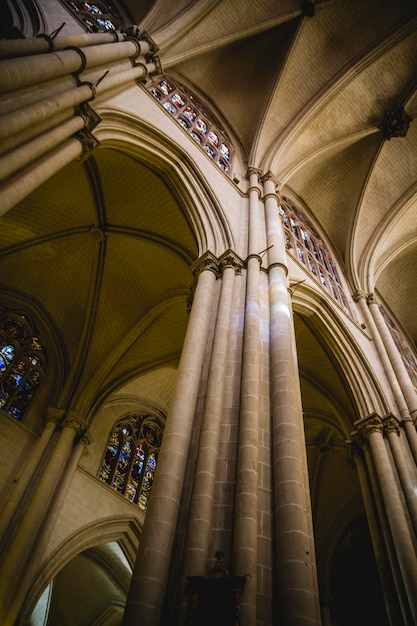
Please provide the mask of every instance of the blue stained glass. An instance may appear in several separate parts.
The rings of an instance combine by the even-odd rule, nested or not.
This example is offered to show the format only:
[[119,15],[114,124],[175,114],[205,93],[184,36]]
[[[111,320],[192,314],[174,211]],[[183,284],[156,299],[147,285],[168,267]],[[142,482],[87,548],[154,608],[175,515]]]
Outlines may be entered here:
[[229,170],[229,168],[226,163],[225,163],[221,160],[219,160],[218,163],[219,167],[225,172],[228,172]]
[[191,136],[192,136],[194,140],[200,144],[202,143],[202,141],[201,137],[197,133],[193,131],[192,133],[191,131]]
[[180,117],[177,121],[184,129],[188,131],[190,127],[186,120]]
[[92,13],[99,14],[103,13],[102,12],[96,5],[87,3],[88,2],[85,2],[83,3],[86,10]]
[[208,129],[207,125],[204,121],[203,119],[199,118],[196,122],[195,126],[202,134],[206,134]]
[[184,107],[185,103],[184,99],[182,97],[179,93],[176,93],[172,95],[170,99],[177,108],[181,108]]
[[174,89],[173,85],[166,80],[164,80],[159,83],[160,90],[161,89],[166,96],[168,96]]
[[169,111],[171,114],[175,114],[176,113],[176,109],[174,105],[173,105],[169,102],[165,102],[163,105],[165,109]]
[[207,138],[210,143],[216,147],[218,146],[219,140],[217,134],[212,131],[211,130],[208,134]]
[[209,146],[207,144],[204,148],[204,149],[210,157],[214,159],[216,155],[215,151]]
[[220,151],[222,155],[225,159],[230,160],[230,149],[228,145],[224,143],[222,143],[220,147]]
[[184,109],[183,114],[190,122],[194,122],[197,116],[197,112],[191,107],[189,106]]
[[106,19],[97,18],[97,23],[107,30],[116,30],[116,28],[115,26],[110,20]]
[[161,101],[163,97],[163,94],[157,89],[153,87],[150,89],[150,93],[159,101]]

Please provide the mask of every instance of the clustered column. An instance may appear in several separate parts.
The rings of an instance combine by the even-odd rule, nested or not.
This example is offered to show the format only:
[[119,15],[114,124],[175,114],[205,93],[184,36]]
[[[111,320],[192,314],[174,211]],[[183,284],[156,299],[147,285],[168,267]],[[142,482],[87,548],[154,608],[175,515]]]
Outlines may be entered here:
[[408,607],[402,606],[404,614],[405,623],[410,623],[406,614],[409,610],[415,623],[417,623],[417,559],[412,537],[415,533],[409,523],[398,486],[398,482],[389,456],[384,437],[384,432],[388,439],[394,460],[394,466],[397,470],[401,481],[409,480],[402,465],[402,461],[398,456],[402,454],[397,448],[393,436],[397,437],[398,433],[392,421],[392,416],[388,418],[384,428],[384,421],[376,413],[354,424],[365,442],[368,442],[387,516],[389,527],[398,561],[399,570],[408,600]]
[[[75,438],[78,433],[86,428],[85,422],[71,413],[63,416],[60,426],[60,434],[25,513],[17,529],[0,569],[0,620],[3,626],[13,626],[25,597],[25,590],[21,584],[25,577],[28,568],[34,565],[32,560],[36,551],[36,547],[42,540],[48,522],[51,502],[58,494],[61,487],[60,480],[66,466],[72,455]],[[9,604],[13,598],[13,605]]]
[[[0,216],[5,213],[68,163],[81,157],[98,144],[91,132],[101,119],[86,105],[98,96],[116,88],[146,77],[160,69],[158,59],[153,56],[153,48],[148,39],[144,40],[117,35],[110,44],[108,38],[99,33],[74,38],[80,47],[76,47],[65,38],[46,41],[42,38],[16,46],[14,41],[1,42],[0,53],[2,60],[0,67],[0,141]],[[34,51],[40,53],[29,56],[19,56]],[[112,70],[107,70],[106,64],[112,65]],[[47,43],[50,51],[44,50]]]
[[123,624],[129,626],[136,623],[148,626],[158,626],[166,589],[173,542],[174,538],[197,397],[210,320],[213,313],[213,302],[218,269],[217,259],[208,251],[194,266],[198,279],[178,370],[177,386],[166,425],[158,463],[158,468],[153,485],[138,552],[135,569],[132,578],[127,600]]
[[314,558],[312,554],[310,533],[311,505],[307,497],[306,472],[306,449],[297,363],[293,338],[294,334],[292,309],[288,289],[285,241],[283,225],[279,215],[278,198],[276,192],[276,180],[269,174],[263,178],[268,252],[268,268],[270,303],[271,380],[272,394],[274,489],[274,506],[277,574],[276,591],[278,617],[280,624],[312,625],[321,623],[317,608],[317,580]]

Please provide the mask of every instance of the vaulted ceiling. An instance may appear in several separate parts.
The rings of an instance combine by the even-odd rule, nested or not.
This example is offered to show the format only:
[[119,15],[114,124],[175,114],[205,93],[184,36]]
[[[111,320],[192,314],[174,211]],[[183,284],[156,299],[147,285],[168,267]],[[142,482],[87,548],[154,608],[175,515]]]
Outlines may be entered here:
[[[352,290],[376,291],[386,303],[412,342],[417,345],[417,291],[415,287],[417,267],[417,125],[414,120],[417,112],[417,7],[414,0],[366,0],[318,0],[314,3],[295,0],[240,1],[238,6],[227,0],[201,0],[173,3],[168,0],[158,0],[140,23],[158,45],[164,73],[183,81],[211,104],[233,134],[248,164],[274,173],[283,189],[290,189],[304,202],[329,239],[350,281]],[[384,127],[387,112],[403,113],[405,118],[396,127],[404,130],[405,137],[391,137]],[[130,2],[130,10],[135,14],[135,2]]]

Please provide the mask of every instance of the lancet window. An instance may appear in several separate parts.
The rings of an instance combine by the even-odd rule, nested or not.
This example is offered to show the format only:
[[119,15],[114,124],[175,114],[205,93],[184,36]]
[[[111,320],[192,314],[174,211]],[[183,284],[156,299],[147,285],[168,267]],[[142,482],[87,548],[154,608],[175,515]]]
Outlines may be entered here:
[[118,421],[109,438],[98,474],[99,479],[109,485],[132,502],[138,504],[141,509],[146,510],[153,482],[163,435],[164,423],[162,419],[154,416],[132,413],[123,417]]
[[348,302],[343,290],[342,284],[335,264],[319,234],[310,222],[294,204],[289,198],[283,197],[280,204],[280,213],[283,220],[287,247],[293,250],[298,261],[302,263],[313,276],[342,307],[346,312],[350,314]]
[[100,0],[94,0],[94,2],[89,2],[82,0],[62,0],[65,6],[88,31],[93,32],[110,32],[118,30],[123,26],[123,19],[113,3],[109,1],[103,2]]
[[27,314],[10,310],[0,307],[0,408],[18,421],[22,420],[38,390],[39,386],[45,375],[47,360],[46,350],[39,334]]
[[389,330],[411,380],[411,381],[417,392],[417,360],[407,343],[404,337],[396,325],[394,321],[383,306],[380,304],[380,310]]
[[145,85],[149,91],[161,105],[167,111],[175,118],[177,122],[224,172],[230,175],[233,155],[233,150],[229,140],[212,113],[185,87],[167,78],[156,81],[150,81]]

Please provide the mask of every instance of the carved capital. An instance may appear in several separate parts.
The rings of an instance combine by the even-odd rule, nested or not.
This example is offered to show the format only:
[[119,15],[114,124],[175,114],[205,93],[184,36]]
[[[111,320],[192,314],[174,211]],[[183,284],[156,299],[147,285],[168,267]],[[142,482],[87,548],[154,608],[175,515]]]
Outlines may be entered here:
[[369,438],[369,436],[375,433],[383,434],[384,428],[382,420],[377,414],[373,414],[368,417],[355,423],[357,429],[364,438]]
[[368,305],[372,305],[373,304],[379,305],[379,303],[374,293],[372,293],[368,295],[367,300]]
[[271,181],[274,183],[275,188],[276,192],[280,187],[280,184],[278,180],[274,174],[270,171],[261,176],[261,182],[263,183]]
[[83,128],[72,136],[79,140],[82,146],[82,154],[80,158],[81,159],[87,154],[93,150],[99,145],[99,141],[93,136],[87,128]]
[[249,166],[247,170],[247,174],[246,175],[247,179],[250,179],[250,176],[254,174],[256,175],[258,180],[260,180],[262,176],[262,170],[259,169],[254,167]]
[[357,302],[362,299],[364,299],[366,300],[368,295],[365,291],[361,290],[357,290],[352,296],[355,302]]
[[219,265],[219,269],[222,274],[225,268],[230,267],[234,269],[236,274],[241,274],[244,263],[236,253],[229,249],[224,254],[220,256],[218,264]]
[[70,410],[66,413],[65,418],[62,423],[62,427],[69,427],[73,429],[77,434],[82,432],[84,433],[87,429],[87,423],[84,418],[78,416],[75,412]]
[[209,270],[216,274],[216,278],[219,274],[219,266],[217,258],[209,251],[207,251],[192,265],[191,269],[194,274],[197,275],[206,270]]
[[399,437],[400,433],[399,422],[395,416],[391,415],[387,415],[383,420],[384,429],[384,433],[388,435],[391,433],[396,433]]
[[84,120],[85,125],[85,129],[91,132],[101,121],[101,117],[85,102],[84,102],[77,106],[75,110],[75,114],[81,116]]
[[51,422],[55,424],[55,425],[59,425],[63,417],[65,412],[63,409],[59,409],[54,407],[48,407],[46,414],[45,423]]

